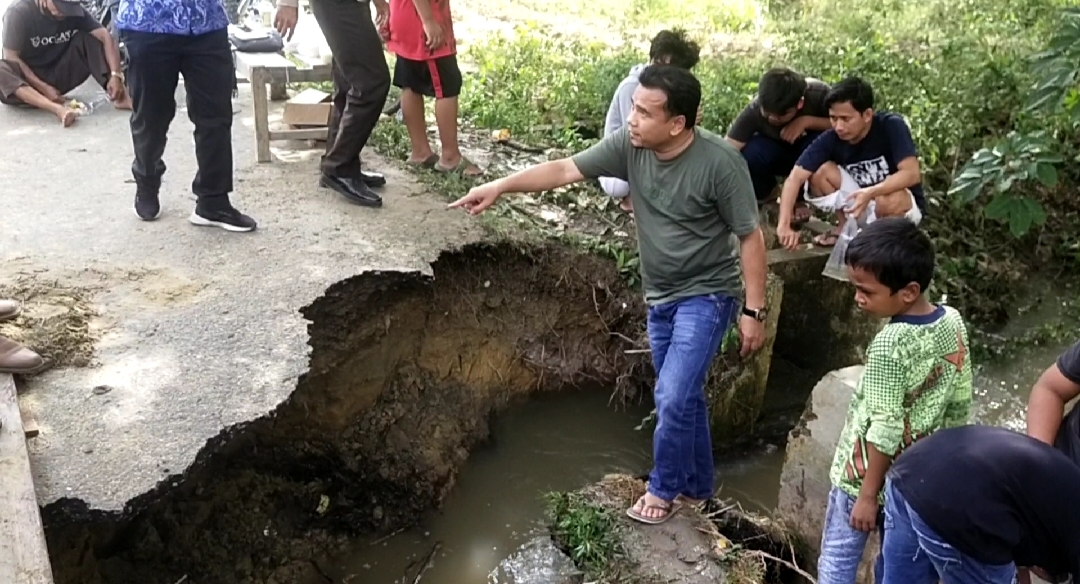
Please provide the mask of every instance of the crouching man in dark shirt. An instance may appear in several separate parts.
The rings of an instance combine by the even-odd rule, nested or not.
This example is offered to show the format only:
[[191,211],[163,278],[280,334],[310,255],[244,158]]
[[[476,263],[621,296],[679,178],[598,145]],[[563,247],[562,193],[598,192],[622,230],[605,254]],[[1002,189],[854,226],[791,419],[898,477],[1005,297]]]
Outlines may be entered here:
[[1080,506],[1075,504],[1076,493],[1080,492],[1080,468],[1061,451],[1034,438],[1003,428],[973,425],[941,430],[915,443],[897,459],[887,476],[884,544],[881,549],[884,561],[884,584],[986,584],[1013,584],[1017,566],[1036,566],[1053,581],[1080,577]]

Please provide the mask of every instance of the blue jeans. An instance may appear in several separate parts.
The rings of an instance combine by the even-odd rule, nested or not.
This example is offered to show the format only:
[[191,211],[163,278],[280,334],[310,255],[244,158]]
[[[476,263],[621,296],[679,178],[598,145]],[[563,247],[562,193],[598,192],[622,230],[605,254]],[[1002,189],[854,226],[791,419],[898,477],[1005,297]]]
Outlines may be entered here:
[[[850,525],[850,518],[856,500],[834,485],[830,492],[823,529],[823,533],[818,564],[818,584],[855,584],[858,570],[870,533],[857,530]],[[880,584],[882,579],[883,557],[879,553],[874,564],[874,581]],[[878,524],[880,535],[883,522],[879,514]]]
[[885,487],[886,495],[885,530],[882,554],[884,558],[884,584],[957,584],[1012,584],[1017,569],[1014,564],[990,565],[979,562],[952,547],[933,531],[906,502],[899,490],[888,480]]
[[647,328],[657,381],[654,396],[657,412],[657,422],[653,440],[654,466],[649,478],[649,493],[669,502],[681,494],[698,500],[713,496],[714,469],[709,424],[709,414],[704,389],[705,378],[724,336],[732,323],[737,303],[733,297],[721,294],[710,294],[686,298],[649,307]]
[[796,140],[793,144],[782,140],[778,140],[757,134],[746,143],[741,151],[747,163],[757,199],[761,201],[768,197],[777,184],[777,177],[781,176],[786,177],[792,170],[798,158],[810,143],[822,133],[809,130],[805,135]]

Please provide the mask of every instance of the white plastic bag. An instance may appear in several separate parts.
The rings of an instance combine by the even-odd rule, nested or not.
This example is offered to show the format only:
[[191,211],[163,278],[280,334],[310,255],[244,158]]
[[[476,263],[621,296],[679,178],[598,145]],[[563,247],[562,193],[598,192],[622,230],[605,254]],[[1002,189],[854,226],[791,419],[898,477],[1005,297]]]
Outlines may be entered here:
[[856,217],[848,215],[840,233],[823,270],[822,275],[838,280],[846,282],[848,280],[845,262],[845,257],[847,248],[852,239],[860,232],[859,223]]

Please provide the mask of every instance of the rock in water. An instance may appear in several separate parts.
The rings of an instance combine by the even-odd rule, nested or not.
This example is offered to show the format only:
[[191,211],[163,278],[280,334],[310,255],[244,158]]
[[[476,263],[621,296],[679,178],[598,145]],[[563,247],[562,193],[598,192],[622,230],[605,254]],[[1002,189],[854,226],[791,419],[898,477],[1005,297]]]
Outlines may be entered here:
[[505,559],[489,574],[488,584],[581,584],[584,576],[575,566],[570,558],[555,546],[550,537],[541,536],[533,539],[523,545],[511,555]]

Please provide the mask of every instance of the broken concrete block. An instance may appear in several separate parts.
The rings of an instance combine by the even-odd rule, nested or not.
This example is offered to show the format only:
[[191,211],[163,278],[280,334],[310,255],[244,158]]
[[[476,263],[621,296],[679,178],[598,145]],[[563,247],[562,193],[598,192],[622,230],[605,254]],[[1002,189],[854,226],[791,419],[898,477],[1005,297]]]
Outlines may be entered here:
[[[829,473],[836,446],[845,423],[848,408],[864,367],[857,365],[830,372],[823,377],[814,388],[802,417],[790,434],[783,468],[781,474],[779,499],[776,511],[777,518],[800,539],[816,573],[816,564],[831,483]],[[873,584],[872,563],[878,552],[879,544],[876,534],[871,537],[859,569],[858,584]]]

